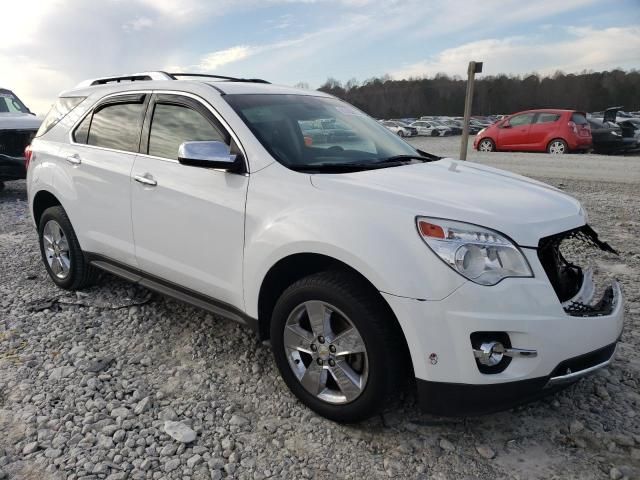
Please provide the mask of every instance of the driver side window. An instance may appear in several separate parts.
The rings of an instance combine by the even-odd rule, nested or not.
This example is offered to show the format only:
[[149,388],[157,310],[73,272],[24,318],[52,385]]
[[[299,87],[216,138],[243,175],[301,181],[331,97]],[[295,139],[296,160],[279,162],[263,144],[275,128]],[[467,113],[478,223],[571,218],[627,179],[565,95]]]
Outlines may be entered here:
[[148,154],[153,156],[177,160],[179,147],[181,143],[188,141],[215,141],[226,142],[223,134],[216,128],[200,113],[186,106],[174,104],[157,103],[154,108],[149,137]]
[[531,113],[525,113],[527,114],[523,114],[517,115],[511,118],[508,123],[513,127],[520,126],[528,125],[532,123],[535,114]]

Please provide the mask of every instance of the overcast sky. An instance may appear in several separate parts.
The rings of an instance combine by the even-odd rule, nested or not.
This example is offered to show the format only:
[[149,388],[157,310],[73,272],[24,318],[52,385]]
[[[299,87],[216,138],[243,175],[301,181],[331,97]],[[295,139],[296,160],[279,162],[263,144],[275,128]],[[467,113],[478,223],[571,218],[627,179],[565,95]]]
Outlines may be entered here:
[[37,114],[44,114],[60,92],[88,77],[149,70],[192,71],[256,77],[288,85],[305,82],[315,89],[330,76],[345,81],[354,77],[360,80],[389,73],[394,79],[442,73],[464,74],[468,60],[485,60],[484,74],[513,73],[596,70],[640,68],[640,0],[484,0],[480,1],[376,0],[9,0],[0,5],[3,21],[0,30],[0,87],[12,88]]

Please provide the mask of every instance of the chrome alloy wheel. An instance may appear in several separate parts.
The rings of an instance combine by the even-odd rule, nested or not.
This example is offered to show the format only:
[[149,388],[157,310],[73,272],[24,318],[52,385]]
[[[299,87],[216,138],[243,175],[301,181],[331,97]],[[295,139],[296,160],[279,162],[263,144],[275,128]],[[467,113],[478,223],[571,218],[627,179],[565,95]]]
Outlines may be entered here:
[[493,150],[493,143],[489,140],[486,139],[481,141],[479,147],[479,151],[486,152],[492,152]]
[[554,140],[549,146],[549,153],[552,154],[562,154],[566,153],[566,147],[564,142],[559,140]]
[[64,233],[57,221],[53,220],[49,220],[46,224],[43,230],[43,243],[46,260],[51,270],[56,277],[60,279],[65,279],[69,274],[70,269],[69,246],[68,242]]
[[283,334],[285,352],[289,364],[297,379],[308,392],[321,400],[334,404],[342,404],[351,402],[361,394],[366,386],[368,375],[368,362],[366,348],[362,338],[355,326],[347,316],[330,304],[320,301],[307,301],[296,307],[288,317]]

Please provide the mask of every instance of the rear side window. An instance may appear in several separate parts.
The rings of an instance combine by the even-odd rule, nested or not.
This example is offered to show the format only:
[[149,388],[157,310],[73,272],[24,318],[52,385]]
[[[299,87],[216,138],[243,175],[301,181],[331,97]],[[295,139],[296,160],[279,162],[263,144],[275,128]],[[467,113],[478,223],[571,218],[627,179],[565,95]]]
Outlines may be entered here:
[[87,144],[100,147],[133,152],[138,152],[141,126],[141,117],[144,105],[141,103],[118,103],[107,105],[95,111],[94,111],[88,133],[87,140]]
[[577,113],[572,113],[571,121],[578,125],[585,125],[589,123],[584,115],[584,114],[575,112]]
[[225,142],[224,136],[202,115],[198,112],[185,106],[170,104],[156,104],[154,109],[149,138],[148,155],[177,160],[179,147],[181,143],[188,141],[218,141]]
[[35,136],[38,137],[44,134],[52,128],[69,113],[83,101],[87,97],[60,97],[53,106],[45,118]]
[[540,113],[537,118],[536,122],[537,124],[546,123],[552,123],[556,121],[560,118],[560,114],[548,113]]

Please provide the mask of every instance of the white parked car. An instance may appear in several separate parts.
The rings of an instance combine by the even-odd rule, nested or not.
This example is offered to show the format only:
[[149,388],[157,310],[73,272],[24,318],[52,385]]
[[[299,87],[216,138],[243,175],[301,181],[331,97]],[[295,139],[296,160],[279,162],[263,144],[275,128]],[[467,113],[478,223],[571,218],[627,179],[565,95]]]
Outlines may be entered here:
[[[38,233],[44,265],[56,286],[74,291],[92,283],[101,269],[247,325],[263,340],[269,340],[281,375],[292,392],[311,409],[336,421],[356,421],[373,415],[405,387],[407,378],[416,381],[419,403],[431,412],[456,415],[494,411],[553,391],[610,362],[623,325],[623,300],[617,282],[593,288],[598,276],[585,265],[612,250],[587,224],[587,217],[579,202],[561,191],[531,179],[478,164],[435,157],[415,149],[351,105],[323,93],[278,86],[255,80],[182,76],[153,72],[87,81],[60,96],[55,111],[31,146],[27,178],[29,207]],[[303,137],[301,123],[333,120],[346,132],[319,145]],[[565,248],[579,241],[587,255],[578,262]]]
[[11,90],[0,88],[0,191],[4,186],[4,182],[26,178],[24,151],[35,135],[41,123],[27,107]]
[[388,120],[386,121],[382,121],[381,124],[387,128],[387,129],[401,137],[410,137],[418,135],[417,129],[413,128],[412,127],[401,122]]
[[411,126],[417,129],[419,135],[434,136],[444,136],[451,135],[452,131],[450,128],[440,125],[436,124],[431,121],[419,120],[412,123]]

